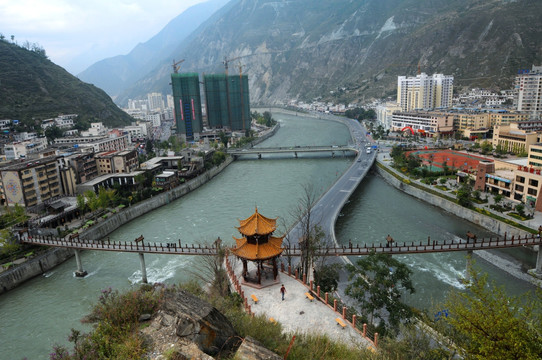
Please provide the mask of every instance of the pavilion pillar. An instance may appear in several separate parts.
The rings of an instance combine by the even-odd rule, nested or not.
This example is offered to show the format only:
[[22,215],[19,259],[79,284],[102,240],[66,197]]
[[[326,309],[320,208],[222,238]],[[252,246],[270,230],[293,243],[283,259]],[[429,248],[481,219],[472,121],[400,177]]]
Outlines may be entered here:
[[247,276],[248,270],[247,261],[246,259],[242,259],[243,268],[242,273],[243,278]]
[[261,261],[257,261],[257,266],[258,284],[262,285],[261,284],[261,277],[262,267],[262,263]]
[[75,249],[75,254],[77,269],[75,273],[76,277],[83,277],[87,275],[88,274],[87,272],[83,270],[82,263],[80,255],[80,251],[79,249]]
[[273,279],[276,280],[278,275],[278,269],[276,257],[275,256],[272,260],[273,272]]
[[142,278],[142,282],[146,284],[147,283],[148,283],[147,279],[146,266],[145,267],[144,253],[139,253],[139,257],[141,266]]

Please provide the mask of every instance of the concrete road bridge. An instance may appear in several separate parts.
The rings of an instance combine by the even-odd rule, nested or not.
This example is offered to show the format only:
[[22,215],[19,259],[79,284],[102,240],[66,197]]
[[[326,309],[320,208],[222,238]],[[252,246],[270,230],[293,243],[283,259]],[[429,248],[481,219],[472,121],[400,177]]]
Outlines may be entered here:
[[299,154],[310,153],[328,154],[333,157],[337,154],[348,155],[354,156],[359,150],[358,147],[346,145],[337,146],[334,145],[330,146],[311,146],[275,147],[271,147],[232,149],[227,150],[227,153],[235,157],[252,155],[256,155],[260,160],[264,154],[291,154],[297,158]]

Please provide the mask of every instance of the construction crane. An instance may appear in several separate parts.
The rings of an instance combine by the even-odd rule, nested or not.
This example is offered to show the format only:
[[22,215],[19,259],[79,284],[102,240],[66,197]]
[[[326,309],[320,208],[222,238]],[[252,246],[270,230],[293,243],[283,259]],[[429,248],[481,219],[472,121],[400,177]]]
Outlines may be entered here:
[[225,67],[225,71],[226,77],[228,74],[228,64],[231,62],[250,55],[247,55],[243,56],[239,56],[234,58],[228,59],[225,56],[223,62],[223,63]]
[[178,73],[178,71],[180,68],[180,64],[186,60],[183,59],[179,61],[175,62],[175,59],[173,59],[173,65],[172,63],[173,71],[174,73]]

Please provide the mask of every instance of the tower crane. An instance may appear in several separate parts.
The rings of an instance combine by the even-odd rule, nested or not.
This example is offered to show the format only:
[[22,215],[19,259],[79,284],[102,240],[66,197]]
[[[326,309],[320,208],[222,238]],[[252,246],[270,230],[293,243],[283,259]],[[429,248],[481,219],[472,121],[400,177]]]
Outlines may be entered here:
[[182,60],[176,62],[174,58],[173,60],[173,65],[172,63],[173,71],[174,73],[178,73],[178,71],[180,68],[180,64],[186,60],[182,59]]

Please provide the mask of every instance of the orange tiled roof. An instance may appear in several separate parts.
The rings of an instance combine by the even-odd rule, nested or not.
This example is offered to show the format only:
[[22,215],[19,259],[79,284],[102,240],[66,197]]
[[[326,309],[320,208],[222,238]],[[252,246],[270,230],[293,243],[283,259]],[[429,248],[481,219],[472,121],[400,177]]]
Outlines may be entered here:
[[276,218],[274,219],[268,218],[258,213],[258,209],[256,207],[255,213],[248,218],[243,220],[239,220],[240,224],[237,228],[240,233],[246,236],[251,236],[256,234],[263,235],[272,233],[276,228]]
[[236,242],[237,247],[231,251],[238,257],[253,261],[256,260],[263,260],[270,259],[277,256],[281,254],[283,250],[281,247],[284,236],[282,237],[276,237],[270,236],[267,243],[261,244],[249,244],[246,238],[234,238]]

